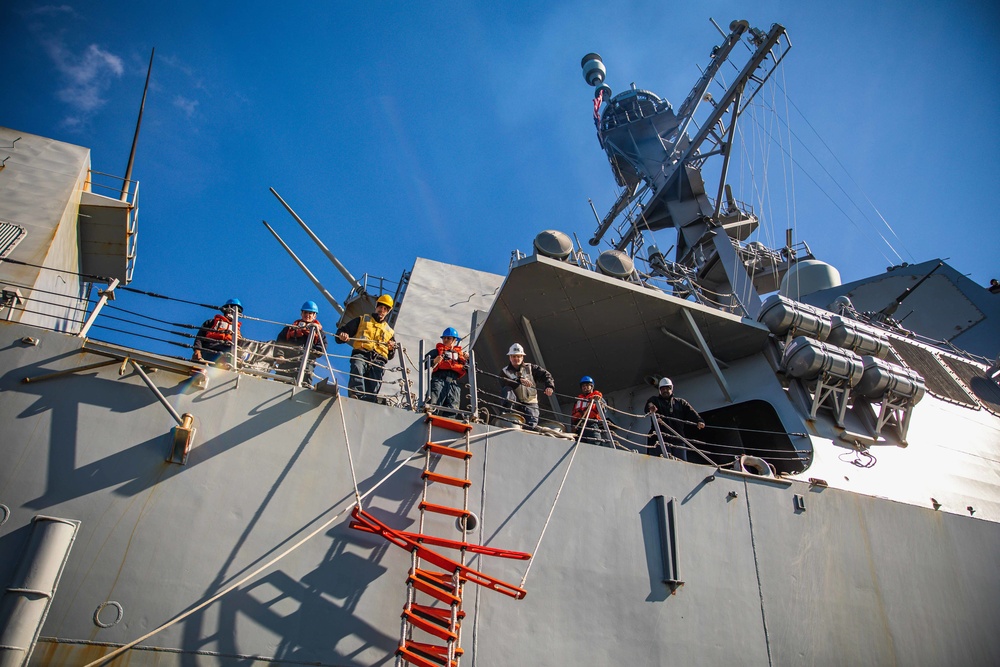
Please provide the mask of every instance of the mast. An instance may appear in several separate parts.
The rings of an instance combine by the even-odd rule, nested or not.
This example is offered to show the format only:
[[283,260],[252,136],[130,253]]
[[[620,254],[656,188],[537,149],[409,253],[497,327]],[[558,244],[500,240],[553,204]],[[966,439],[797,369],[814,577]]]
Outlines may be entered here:
[[[601,221],[590,243],[595,246],[618,219],[618,239],[613,248],[634,255],[643,246],[642,230],[654,231],[671,227],[677,230],[676,262],[698,272],[719,267],[711,276],[699,275],[710,291],[731,293],[734,307],[739,306],[752,317],[761,306],[756,287],[741,260],[739,243],[757,227],[757,218],[730,202],[724,211],[722,206],[737,121],[792,46],[782,25],[774,23],[768,32],[752,27],[745,21],[733,21],[722,43],[712,49],[711,61],[676,112],[668,101],[647,90],[633,88],[608,99],[610,90],[604,82],[606,71],[599,54],[588,54],[582,63],[586,82],[597,89],[594,104],[599,139],[623,193]],[[707,90],[724,63],[732,61],[736,46],[746,37],[752,52],[722,96],[714,97]],[[711,202],[702,173],[703,164],[712,156],[722,156],[721,176],[714,192],[717,201]],[[704,101],[711,106],[705,118],[696,122],[694,117]],[[603,110],[599,117],[595,110],[603,102]],[[689,127],[697,130],[691,137]]]

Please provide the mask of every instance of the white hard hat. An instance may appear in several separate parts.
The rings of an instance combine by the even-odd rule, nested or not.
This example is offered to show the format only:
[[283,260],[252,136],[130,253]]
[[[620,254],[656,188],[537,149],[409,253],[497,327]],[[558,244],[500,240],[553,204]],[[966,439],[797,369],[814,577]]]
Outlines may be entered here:
[[658,386],[659,388],[666,387],[673,387],[672,379],[664,377],[659,380]]
[[511,346],[508,352],[508,356],[517,355],[524,355],[525,353],[523,348],[519,343],[515,343],[511,345]]

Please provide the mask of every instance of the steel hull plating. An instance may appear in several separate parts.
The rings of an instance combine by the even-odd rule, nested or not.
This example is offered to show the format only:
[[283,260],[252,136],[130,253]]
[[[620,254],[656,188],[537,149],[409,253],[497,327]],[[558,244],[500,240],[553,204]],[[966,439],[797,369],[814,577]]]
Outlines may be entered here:
[[[1000,662],[1000,641],[996,634],[1000,580],[992,563],[1000,544],[998,524],[807,483],[765,479],[581,444],[526,578],[524,601],[477,589],[467,594],[463,662],[474,665],[667,664],[995,664]],[[31,664],[85,664],[195,606],[293,546],[355,501],[348,444],[362,494],[423,446],[427,434],[422,418],[401,410],[305,391],[292,395],[287,385],[222,372],[206,392],[190,392],[186,376],[162,371],[151,376],[179,411],[194,414],[198,434],[186,466],[166,463],[173,420],[133,372],[118,376],[118,365],[35,383],[20,380],[102,360],[80,350],[80,339],[4,323],[0,351],[4,436],[0,499],[11,511],[0,531],[0,580],[9,581],[25,546],[32,516],[48,514],[81,522]],[[410,555],[378,537],[350,530],[347,514],[230,594],[150,638],[124,658],[129,665],[264,664],[379,665],[393,662]],[[517,432],[494,433],[473,442],[473,509],[481,519],[481,542],[529,552],[534,550],[572,455],[572,442]],[[365,499],[365,508],[394,528],[409,529],[421,490],[419,459],[394,474]],[[683,585],[672,594],[664,575],[656,496],[677,499],[676,550]],[[516,584],[525,573],[525,562],[478,558],[475,567]],[[452,518],[442,517],[424,529],[440,534],[456,532]],[[96,608],[110,600],[121,604],[122,620],[107,606],[95,621]],[[35,347],[20,342],[27,335],[40,340]]]

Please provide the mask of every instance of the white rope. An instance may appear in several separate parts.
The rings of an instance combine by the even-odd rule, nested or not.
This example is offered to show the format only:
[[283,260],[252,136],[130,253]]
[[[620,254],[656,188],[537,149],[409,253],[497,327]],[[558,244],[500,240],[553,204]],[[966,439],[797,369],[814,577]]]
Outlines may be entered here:
[[[470,443],[481,438],[488,438],[491,434],[496,435],[510,431],[521,431],[522,429],[515,427],[505,427],[503,428],[499,428],[491,432],[487,431],[483,433],[469,435],[468,439]],[[461,436],[449,440],[435,441],[434,444],[445,446],[449,446],[460,441],[464,442],[465,438]],[[489,425],[487,425],[487,429],[489,429]]]
[[325,530],[347,512],[354,507],[412,460],[425,454],[420,452],[412,455],[403,461],[365,493],[357,497],[356,501],[344,507],[340,512],[320,526],[308,535],[283,552],[249,574],[224,589],[195,607],[181,614],[137,639],[84,666],[87,667],[98,667],[111,659],[132,648],[149,638],[183,620],[248,582],[273,565]]
[[594,399],[591,399],[578,436],[573,446],[573,452],[563,478],[555,496],[553,502],[538,539],[521,581],[519,587],[524,589],[526,580],[532,564],[537,557],[538,550],[550,521],[559,498],[566,481],[574,460],[590,417],[590,413],[594,403]]
[[357,506],[360,506],[361,500],[352,454],[349,442],[345,413],[344,412],[344,400],[340,399],[336,401],[339,405],[343,428],[345,443],[348,455]]

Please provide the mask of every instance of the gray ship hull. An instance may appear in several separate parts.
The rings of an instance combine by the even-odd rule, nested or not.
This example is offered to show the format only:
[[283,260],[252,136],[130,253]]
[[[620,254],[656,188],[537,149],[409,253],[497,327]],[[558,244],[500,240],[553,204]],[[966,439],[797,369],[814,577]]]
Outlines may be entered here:
[[[773,480],[625,452],[478,425],[474,428],[471,507],[480,518],[481,543],[535,553],[523,585],[529,593],[522,601],[468,585],[463,633],[464,665],[853,664],[974,665],[999,663],[1000,577],[992,563],[1000,548],[998,524],[799,481]],[[414,413],[310,391],[292,392],[288,385],[220,371],[205,392],[191,392],[187,376],[164,370],[151,376],[179,412],[194,414],[197,434],[186,465],[168,463],[173,420],[132,370],[120,377],[118,364],[27,385],[22,379],[109,359],[81,349],[81,339],[6,322],[0,326],[0,412],[4,425],[0,501],[10,510],[0,530],[0,581],[11,581],[28,545],[33,517],[41,514],[80,522],[30,664],[86,664],[179,615],[281,554],[354,503],[352,467],[362,494],[390,475],[362,504],[393,528],[412,530],[422,486],[420,457],[389,475],[405,458],[419,453],[428,435],[424,419]],[[222,598],[151,637],[113,664],[146,665],[251,664],[392,665],[411,556],[379,537],[350,529],[346,513],[281,559]],[[673,499],[677,590],[667,584],[656,496]],[[525,574],[526,562],[477,557],[472,566],[517,585]],[[424,527],[426,533],[458,535],[453,519],[442,517]]]

